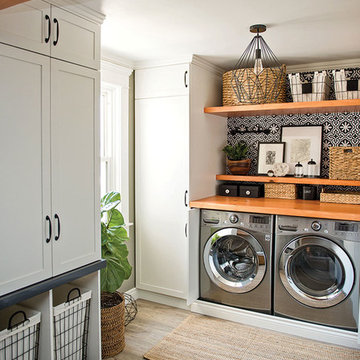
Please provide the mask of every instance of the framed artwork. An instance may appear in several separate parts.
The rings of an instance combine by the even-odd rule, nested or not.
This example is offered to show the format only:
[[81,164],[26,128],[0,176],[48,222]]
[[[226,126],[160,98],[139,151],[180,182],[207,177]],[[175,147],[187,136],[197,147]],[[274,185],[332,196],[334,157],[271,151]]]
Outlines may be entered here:
[[269,170],[272,170],[275,163],[280,163],[284,162],[284,156],[285,144],[284,142],[274,143],[263,143],[259,142],[258,147],[258,167],[257,171],[258,175],[262,174],[266,175]]
[[285,162],[289,164],[290,169],[288,174],[294,174],[295,170],[295,164],[299,162],[304,166],[304,175],[308,175],[307,166],[308,162],[312,159],[316,162],[315,176],[320,176],[321,167],[322,145],[322,136],[323,130],[321,125],[319,126],[308,125],[306,126],[283,126],[281,130],[281,141],[286,143],[285,158]]

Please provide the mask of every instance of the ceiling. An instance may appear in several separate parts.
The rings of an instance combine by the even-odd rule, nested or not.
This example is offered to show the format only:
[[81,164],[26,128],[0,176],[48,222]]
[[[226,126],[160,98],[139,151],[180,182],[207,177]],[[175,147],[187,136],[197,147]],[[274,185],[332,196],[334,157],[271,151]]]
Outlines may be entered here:
[[359,44],[360,34],[360,0],[260,0],[254,1],[232,0],[81,0],[82,3],[104,13],[106,17],[102,29],[102,46],[103,56],[110,58],[123,58],[133,65],[140,61],[175,58],[196,54],[225,69],[232,69],[254,34],[249,33],[249,26],[258,23],[266,24],[268,28],[263,37],[281,62],[290,65],[343,60],[360,58],[360,48]]

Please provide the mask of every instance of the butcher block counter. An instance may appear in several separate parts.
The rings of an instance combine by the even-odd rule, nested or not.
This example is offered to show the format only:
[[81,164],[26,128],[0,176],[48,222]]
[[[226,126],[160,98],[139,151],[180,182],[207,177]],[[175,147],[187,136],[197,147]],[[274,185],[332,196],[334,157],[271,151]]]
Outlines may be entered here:
[[237,212],[248,212],[266,214],[298,216],[316,218],[320,218],[355,221],[360,221],[360,205],[343,204],[329,203],[321,202],[317,200],[303,200],[299,199],[293,200],[265,198],[248,198],[238,197],[216,196],[212,196],[206,198],[190,201],[190,207],[194,208],[232,211]]

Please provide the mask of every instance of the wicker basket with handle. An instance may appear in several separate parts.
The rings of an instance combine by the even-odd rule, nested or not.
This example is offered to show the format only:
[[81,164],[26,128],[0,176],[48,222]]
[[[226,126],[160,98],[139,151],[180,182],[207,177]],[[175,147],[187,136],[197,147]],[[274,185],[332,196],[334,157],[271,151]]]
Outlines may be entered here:
[[360,180],[360,147],[329,147],[329,178],[332,179],[355,180]]
[[248,68],[235,70],[237,77],[241,79],[242,84],[241,99],[239,100],[235,92],[232,84],[233,78],[233,70],[223,73],[223,105],[241,105],[252,104],[273,103],[286,102],[286,66],[283,64],[281,68],[265,68],[257,77],[252,69]]
[[320,201],[323,202],[335,203],[356,204],[360,204],[360,192],[351,192],[347,191],[343,192],[336,192],[324,191],[320,193]]
[[296,199],[297,197],[297,189],[296,184],[286,184],[270,183],[266,183],[265,186],[265,198],[269,198],[288,199]]

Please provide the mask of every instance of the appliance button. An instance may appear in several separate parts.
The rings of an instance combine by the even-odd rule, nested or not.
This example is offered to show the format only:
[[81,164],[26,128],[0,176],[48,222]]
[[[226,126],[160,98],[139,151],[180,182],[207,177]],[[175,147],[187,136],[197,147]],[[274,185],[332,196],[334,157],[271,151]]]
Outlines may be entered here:
[[304,231],[307,232],[310,230],[308,228],[304,228]]
[[314,231],[318,231],[320,230],[322,226],[321,225],[318,221],[314,221],[313,223],[312,221],[311,227]]
[[325,228],[324,233],[326,233],[327,235],[328,231],[327,228],[326,230]]
[[238,216],[233,214],[234,215],[231,215],[229,219],[232,224],[236,224],[239,220]]
[[265,241],[271,241],[271,235],[267,234],[265,236]]

